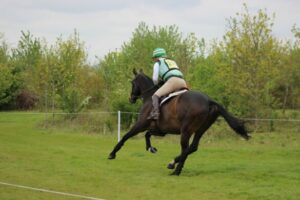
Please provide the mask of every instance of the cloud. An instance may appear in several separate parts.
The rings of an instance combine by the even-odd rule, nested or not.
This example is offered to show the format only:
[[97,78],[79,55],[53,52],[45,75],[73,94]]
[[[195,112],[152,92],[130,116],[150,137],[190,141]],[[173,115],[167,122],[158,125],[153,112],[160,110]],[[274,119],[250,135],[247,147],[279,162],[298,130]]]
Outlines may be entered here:
[[214,0],[192,0],[188,1],[172,0],[154,0],[150,1],[146,0],[112,0],[108,1],[98,0],[30,0],[2,0],[1,5],[0,20],[0,32],[5,32],[5,37],[12,46],[15,46],[20,36],[20,30],[29,30],[34,36],[44,38],[50,43],[54,43],[58,36],[68,37],[77,28],[81,39],[85,42],[90,54],[91,60],[96,55],[102,57],[110,51],[120,48],[122,44],[130,39],[132,33],[137,26],[139,22],[144,21],[148,26],[157,25],[155,26],[177,25],[184,34],[194,32],[197,37],[203,37],[208,40],[215,38],[221,38],[224,34],[226,30],[226,19],[235,15],[235,13],[243,11],[243,2],[246,2],[251,13],[256,14],[258,10],[266,8],[269,14],[276,13],[274,29],[274,34],[279,37],[284,38],[292,37],[290,30],[293,24],[300,20],[300,15],[297,9],[300,7],[300,1],[292,0],[287,1],[283,0],[266,0],[262,1],[258,0],[228,0],[224,1]]

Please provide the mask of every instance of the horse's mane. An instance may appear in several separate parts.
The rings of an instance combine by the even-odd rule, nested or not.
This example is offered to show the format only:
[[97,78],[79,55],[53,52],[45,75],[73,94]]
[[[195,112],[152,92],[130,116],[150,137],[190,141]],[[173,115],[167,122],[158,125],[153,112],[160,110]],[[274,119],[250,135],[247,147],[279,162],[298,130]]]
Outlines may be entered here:
[[146,80],[146,83],[149,84],[154,85],[154,83],[152,79],[148,76],[142,72],[137,75],[139,76]]

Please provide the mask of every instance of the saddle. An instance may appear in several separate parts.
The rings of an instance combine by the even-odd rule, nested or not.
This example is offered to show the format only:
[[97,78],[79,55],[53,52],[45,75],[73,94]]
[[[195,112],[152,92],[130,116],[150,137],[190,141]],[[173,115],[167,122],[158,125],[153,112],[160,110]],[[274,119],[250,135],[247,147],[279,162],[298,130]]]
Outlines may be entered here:
[[160,106],[161,106],[171,100],[173,97],[178,96],[188,91],[188,89],[186,88],[182,88],[182,89],[172,92],[169,94],[165,96],[162,96],[160,99]]

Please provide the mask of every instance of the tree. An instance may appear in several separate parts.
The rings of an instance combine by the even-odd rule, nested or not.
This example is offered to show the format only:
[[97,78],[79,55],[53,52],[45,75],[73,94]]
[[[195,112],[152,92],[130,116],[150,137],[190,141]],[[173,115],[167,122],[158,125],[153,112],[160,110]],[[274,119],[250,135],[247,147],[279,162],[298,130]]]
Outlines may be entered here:
[[27,32],[21,31],[21,37],[18,43],[18,47],[13,49],[12,50],[12,60],[13,70],[15,74],[19,77],[20,85],[19,84],[20,89],[27,89],[31,90],[33,87],[32,78],[36,71],[37,66],[39,65],[42,59],[43,54],[42,51],[42,43],[40,39],[35,37],[28,31]]
[[281,73],[280,73],[276,88],[273,92],[275,96],[279,98],[281,103],[281,109],[282,107],[284,112],[286,108],[290,108],[294,109],[299,108],[300,104],[300,89],[299,85],[300,79],[300,29],[296,28],[296,26],[293,26],[292,31],[295,36],[295,41],[288,41],[285,46],[285,53],[281,56],[283,57],[284,65],[281,69]]
[[[10,61],[10,65],[14,79],[13,83],[10,90],[10,95],[12,96],[12,100],[11,104],[15,104],[16,107],[24,107],[23,105],[16,105],[16,99],[24,99],[18,102],[32,102],[33,105],[25,106],[26,107],[33,107],[37,100],[38,100],[37,95],[35,89],[36,82],[40,81],[35,78],[39,77],[37,68],[38,68],[42,60],[43,56],[42,47],[42,43],[40,39],[33,36],[29,31],[27,32],[22,31],[20,40],[19,40],[17,48],[12,48],[12,55]],[[28,101],[25,99],[29,97]]]
[[[193,33],[186,38],[184,38],[175,25],[162,27],[153,26],[152,28],[149,27],[142,21],[133,32],[132,37],[129,41],[123,44],[120,50],[108,53],[99,64],[99,68],[105,80],[107,99],[111,99],[110,105],[119,105],[128,104],[128,97],[131,85],[129,84],[132,77],[132,71],[134,68],[139,69],[143,69],[146,74],[152,75],[152,71],[153,63],[151,58],[153,50],[158,47],[165,48],[169,57],[174,58],[184,73],[188,73],[188,69],[191,65],[193,56],[196,39]],[[118,101],[124,102],[122,104]],[[136,110],[136,107],[132,108]]]
[[273,98],[271,91],[275,88],[275,84],[281,67],[282,67],[281,57],[282,49],[280,46],[280,42],[272,35],[272,29],[274,17],[269,17],[264,10],[259,10],[257,15],[252,16],[250,15],[246,5],[244,4],[245,13],[237,13],[237,17],[231,18],[228,21],[228,30],[224,37],[224,50],[227,63],[220,74],[227,83],[225,88],[226,94],[230,94],[229,96],[231,104],[231,108],[245,116],[252,116],[257,117],[262,114],[267,110],[270,110],[276,106],[276,99]]
[[58,38],[54,48],[53,46],[50,52],[49,58],[52,62],[48,70],[50,74],[49,82],[53,85],[51,86],[53,95],[58,96],[59,105],[62,110],[71,113],[75,113],[80,112],[83,108],[88,102],[91,97],[87,96],[84,96],[83,86],[80,78],[83,71],[87,69],[86,61],[87,57],[84,47],[84,43],[80,40],[79,35],[75,30],[73,35],[71,35],[65,42],[62,38]]
[[290,79],[289,79],[291,91],[290,106],[291,108],[295,109],[300,107],[300,84],[299,86],[300,78],[300,28],[296,28],[296,24],[292,29],[293,34],[294,33],[296,41],[291,49],[290,54],[290,59],[291,63],[290,64],[291,68],[287,72],[288,75],[290,75]]
[[5,41],[2,39],[3,37],[4,36],[0,35],[0,108],[5,106],[6,104],[10,102],[12,97],[9,93],[9,89],[10,89],[13,83],[13,77],[10,67],[9,69],[8,61],[9,63],[8,47]]
[[229,104],[227,97],[229,95],[224,93],[226,80],[224,80],[220,74],[222,70],[226,64],[226,60],[224,60],[225,55],[224,51],[220,48],[219,43],[214,40],[210,48],[207,47],[204,39],[203,39],[198,42],[198,48],[196,48],[200,50],[200,53],[194,57],[191,69],[187,75],[188,84],[190,84],[193,90],[197,90],[202,92],[208,95],[212,98],[226,106],[230,105]]

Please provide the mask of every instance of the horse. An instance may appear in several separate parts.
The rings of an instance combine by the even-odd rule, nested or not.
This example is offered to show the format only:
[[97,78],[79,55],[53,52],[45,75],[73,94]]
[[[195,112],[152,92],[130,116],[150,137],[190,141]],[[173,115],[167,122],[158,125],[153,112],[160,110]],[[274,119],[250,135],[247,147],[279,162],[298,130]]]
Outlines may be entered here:
[[[180,135],[181,153],[172,160],[166,167],[170,169],[175,169],[170,175],[180,175],[188,155],[198,150],[199,142],[203,135],[217,119],[221,115],[232,129],[239,135],[248,141],[250,137],[243,121],[235,117],[231,114],[221,105],[204,94],[196,91],[188,91],[174,97],[165,104],[161,106],[159,119],[155,122],[151,119],[147,119],[152,109],[152,96],[158,88],[154,84],[151,78],[144,74],[143,71],[137,72],[134,68],[133,72],[135,76],[131,82],[132,86],[130,97],[129,99],[130,103],[135,103],[140,98],[142,99],[143,103],[140,109],[140,114],[136,122],[132,127],[115,146],[111,153],[109,155],[108,159],[115,159],[117,153],[128,139],[142,132],[146,132],[145,136],[146,140],[146,149],[154,153],[157,150],[151,146],[150,139],[151,135],[163,136],[167,134],[176,134]],[[193,136],[192,142],[190,144],[190,138]]]

